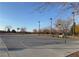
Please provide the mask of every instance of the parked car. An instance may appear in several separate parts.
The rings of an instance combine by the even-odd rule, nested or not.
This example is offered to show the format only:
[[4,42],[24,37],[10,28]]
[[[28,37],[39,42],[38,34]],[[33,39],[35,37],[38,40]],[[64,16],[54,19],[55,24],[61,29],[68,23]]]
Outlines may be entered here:
[[57,36],[60,38],[63,38],[64,36],[65,35],[61,33]]

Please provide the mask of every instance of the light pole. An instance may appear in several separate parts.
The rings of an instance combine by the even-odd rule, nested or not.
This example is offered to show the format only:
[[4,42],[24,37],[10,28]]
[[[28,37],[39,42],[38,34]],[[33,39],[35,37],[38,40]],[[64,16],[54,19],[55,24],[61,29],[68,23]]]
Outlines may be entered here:
[[52,36],[52,18],[50,18],[50,33]]
[[72,12],[73,16],[73,37],[75,34],[75,12]]
[[39,27],[38,25],[39,29],[38,30],[39,32],[38,32],[40,36],[40,22],[39,20],[38,23]]

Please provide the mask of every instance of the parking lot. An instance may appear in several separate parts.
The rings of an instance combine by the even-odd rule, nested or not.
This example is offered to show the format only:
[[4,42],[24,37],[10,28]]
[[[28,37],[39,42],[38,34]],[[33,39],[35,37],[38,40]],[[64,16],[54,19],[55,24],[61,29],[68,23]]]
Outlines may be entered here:
[[14,34],[7,34],[9,35],[5,34],[0,34],[0,56],[3,57],[1,56],[7,57],[5,56],[12,57],[64,57],[76,51],[79,51],[79,42],[78,38],[77,40],[66,38],[56,38],[46,35],[40,35],[40,36],[37,34],[21,34],[23,35],[19,34],[21,35],[17,34],[18,35]]

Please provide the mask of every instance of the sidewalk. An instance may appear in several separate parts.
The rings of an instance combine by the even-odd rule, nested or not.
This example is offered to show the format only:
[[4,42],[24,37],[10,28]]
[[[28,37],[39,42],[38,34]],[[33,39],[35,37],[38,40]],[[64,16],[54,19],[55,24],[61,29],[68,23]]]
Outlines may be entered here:
[[79,39],[79,36],[68,36],[68,38],[77,39]]

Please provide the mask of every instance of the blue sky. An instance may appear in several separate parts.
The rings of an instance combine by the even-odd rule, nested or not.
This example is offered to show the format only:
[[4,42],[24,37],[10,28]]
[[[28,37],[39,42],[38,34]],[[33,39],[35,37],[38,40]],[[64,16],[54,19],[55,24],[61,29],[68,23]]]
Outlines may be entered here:
[[[37,2],[39,3],[29,2],[3,2],[5,3],[0,2],[0,29],[4,29],[6,25],[7,26],[10,25],[15,29],[18,27],[26,27],[27,31],[32,31],[34,29],[38,29],[38,21],[42,22],[41,23],[41,28],[50,26],[50,20],[49,20],[52,16],[53,22],[54,23],[55,22],[57,17],[64,19],[68,19],[66,18],[71,17],[71,12],[72,10],[71,9],[67,10],[61,14],[59,13],[61,9],[61,5],[60,3],[60,8],[57,4],[57,3],[53,5],[49,5],[45,7],[47,7],[46,10],[42,10],[43,11],[40,10],[36,10],[36,8],[37,8],[41,5],[43,4],[41,3]],[[41,11],[41,13],[39,12]],[[54,25],[53,26],[54,28]]]

